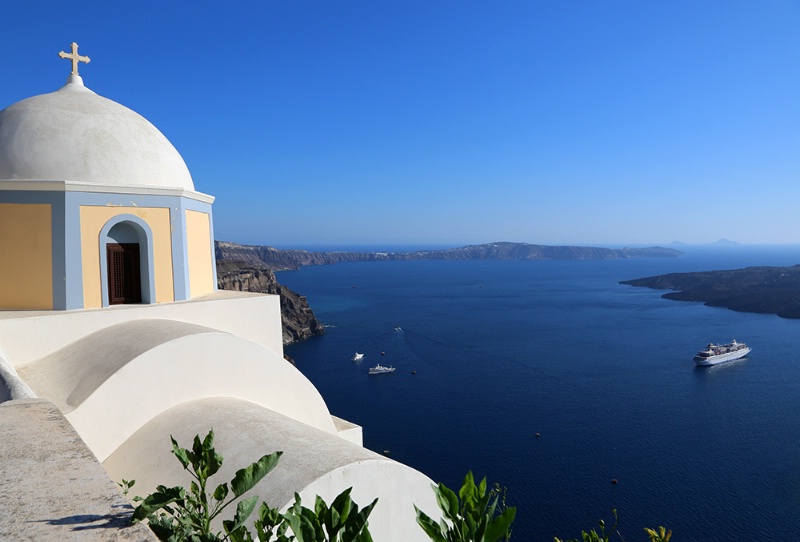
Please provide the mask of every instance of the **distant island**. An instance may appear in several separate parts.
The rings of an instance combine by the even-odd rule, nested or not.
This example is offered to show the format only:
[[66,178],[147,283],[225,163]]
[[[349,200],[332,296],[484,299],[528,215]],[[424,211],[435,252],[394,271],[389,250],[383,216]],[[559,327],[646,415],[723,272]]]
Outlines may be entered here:
[[800,264],[789,267],[751,267],[735,270],[681,273],[675,273],[624,281],[619,283],[635,286],[664,290],[676,290],[661,296],[666,299],[685,301],[703,302],[709,306],[725,307],[734,311],[773,314],[786,318],[800,318]]
[[448,249],[405,252],[362,252],[283,250],[267,246],[251,245],[242,245],[218,240],[215,244],[217,261],[235,262],[252,267],[268,268],[274,271],[295,270],[303,266],[332,264],[340,262],[365,261],[422,260],[584,260],[659,257],[679,257],[682,253],[675,249],[659,247],[609,249],[611,248],[570,246],[555,246],[508,242],[500,242],[466,246]]
[[[740,243],[724,238],[722,238],[715,242],[695,244],[696,246],[715,247],[731,247],[740,246]],[[685,242],[677,241],[673,241],[670,245],[679,246],[690,246],[690,244]]]

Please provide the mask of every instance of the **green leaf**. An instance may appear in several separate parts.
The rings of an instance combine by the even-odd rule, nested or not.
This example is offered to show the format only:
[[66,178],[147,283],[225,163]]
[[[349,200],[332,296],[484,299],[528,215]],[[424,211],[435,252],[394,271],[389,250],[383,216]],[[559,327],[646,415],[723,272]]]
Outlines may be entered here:
[[226,483],[222,483],[216,488],[213,494],[214,499],[218,501],[223,501],[227,496],[229,491],[228,487]]
[[[226,526],[226,532],[228,535],[230,542],[252,542],[253,540],[252,536],[248,530],[244,526],[240,526],[239,528],[233,530],[229,530]],[[228,523],[231,521],[226,521],[224,523]]]
[[516,508],[510,507],[498,516],[491,520],[485,532],[484,538],[485,542],[495,542],[508,534],[511,526],[515,518]]
[[212,429],[203,441],[200,440],[199,435],[195,435],[193,441],[192,450],[187,453],[187,455],[191,462],[194,469],[200,477],[206,477],[206,471],[202,468],[203,454],[203,442],[208,442],[210,436],[210,441],[213,445],[213,431]]
[[355,507],[351,499],[351,495],[352,487],[346,489],[334,498],[324,520],[329,537],[334,538],[344,525],[348,522],[351,512]]
[[227,533],[231,533],[240,529],[256,507],[258,499],[257,495],[242,500],[237,504],[237,508],[234,517],[233,521],[228,520],[223,522],[223,525]]
[[300,507],[298,511],[288,510],[284,515],[285,520],[289,523],[290,527],[298,542],[320,542],[322,538],[318,536],[320,529],[315,528],[311,518],[303,514],[303,511],[310,512],[307,508]]
[[231,487],[236,498],[238,498],[253,487],[277,465],[279,459],[283,452],[279,451],[264,456],[249,466],[236,472],[234,478],[231,482]]
[[156,511],[161,509],[174,502],[183,500],[185,496],[185,492],[184,488],[178,486],[170,488],[166,488],[163,486],[159,486],[159,490],[148,496],[138,505],[133,514],[132,521],[137,522],[146,518]]
[[477,499],[477,494],[476,496],[477,488],[474,482],[474,478],[472,472],[469,470],[465,477],[460,490],[459,491],[459,496],[462,502],[466,503],[471,502]]
[[[346,521],[342,520],[342,515],[335,507],[331,507],[328,512],[328,513],[324,519],[328,535],[330,538],[335,539],[338,533],[344,526]],[[345,516],[349,516],[351,506],[348,502],[347,508],[343,511]]]
[[416,520],[417,522],[429,538],[434,542],[447,542],[445,535],[445,530],[435,521],[415,506],[414,507],[417,516]]
[[173,448],[171,452],[175,455],[182,465],[184,469],[188,469],[190,462],[188,455],[188,450],[180,447],[174,437],[170,436]]
[[453,520],[457,519],[459,515],[459,510],[458,499],[455,493],[444,485],[441,482],[434,490],[437,500],[439,506],[446,518]]
[[[365,507],[355,515],[351,515],[347,523],[346,530],[349,534],[357,534],[366,529],[368,522],[368,517],[377,503],[378,499],[377,498],[371,503]],[[357,506],[353,505],[353,506],[357,511]]]
[[[260,542],[281,542],[289,539],[285,537],[282,539],[281,530],[285,531],[289,527],[278,510],[269,506],[266,502],[263,501],[258,511],[258,517],[254,523],[257,535]],[[277,540],[273,536],[273,532],[275,532],[277,527]]]
[[158,539],[162,541],[172,541],[177,539],[179,532],[172,523],[161,518],[154,518],[148,522],[148,526]]
[[315,514],[320,518],[325,518],[328,514],[329,510],[323,498],[318,495],[315,497],[314,510]]
[[255,495],[242,500],[238,503],[236,512],[233,519],[239,524],[243,524],[255,509],[258,501],[259,496]]
[[206,471],[206,476],[209,477],[217,473],[223,464],[223,457],[217,453],[213,446],[214,435],[212,429],[202,443],[203,459],[207,468]]

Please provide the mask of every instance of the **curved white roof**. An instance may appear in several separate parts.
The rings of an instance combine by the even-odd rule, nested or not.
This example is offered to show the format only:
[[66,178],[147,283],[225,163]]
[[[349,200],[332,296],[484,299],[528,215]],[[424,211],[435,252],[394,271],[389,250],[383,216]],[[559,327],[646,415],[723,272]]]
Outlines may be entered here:
[[141,186],[182,189],[194,191],[194,185],[188,169],[181,156],[164,135],[142,116],[119,104],[96,94],[84,86],[80,76],[72,75],[65,86],[54,92],[25,99],[0,111],[0,179],[23,180],[62,180],[123,187],[137,187]]

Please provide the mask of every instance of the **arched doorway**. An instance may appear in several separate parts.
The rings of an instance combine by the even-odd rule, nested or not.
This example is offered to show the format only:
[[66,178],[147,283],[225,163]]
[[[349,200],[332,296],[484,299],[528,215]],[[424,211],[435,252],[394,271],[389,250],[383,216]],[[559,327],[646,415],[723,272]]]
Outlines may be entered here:
[[107,253],[108,287],[109,305],[141,303],[142,299],[141,292],[140,252],[138,243],[107,243],[106,247]]
[[116,217],[107,223],[101,234],[101,265],[103,306],[124,304],[153,303],[154,299],[152,269],[152,240],[149,227],[137,217],[124,215]]

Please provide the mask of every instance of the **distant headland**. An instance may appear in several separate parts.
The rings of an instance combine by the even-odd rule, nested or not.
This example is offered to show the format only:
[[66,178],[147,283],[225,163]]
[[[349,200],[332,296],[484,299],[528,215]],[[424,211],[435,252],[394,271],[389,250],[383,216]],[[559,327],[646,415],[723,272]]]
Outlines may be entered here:
[[734,270],[681,273],[675,273],[624,281],[619,283],[635,286],[674,291],[661,296],[666,299],[701,302],[709,306],[725,307],[734,311],[773,314],[786,318],[800,318],[800,264],[789,267],[751,267]]
[[509,242],[498,242],[447,249],[406,252],[363,252],[284,250],[267,246],[251,245],[242,245],[229,242],[219,241],[215,244],[217,261],[239,262],[250,267],[264,267],[274,271],[295,270],[303,266],[332,264],[340,262],[368,261],[419,260],[586,260],[654,257],[679,257],[682,253],[675,249],[659,247],[613,249],[600,247],[556,246]]

